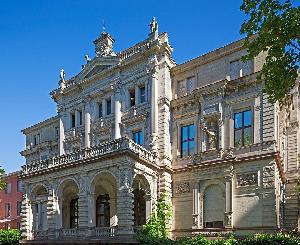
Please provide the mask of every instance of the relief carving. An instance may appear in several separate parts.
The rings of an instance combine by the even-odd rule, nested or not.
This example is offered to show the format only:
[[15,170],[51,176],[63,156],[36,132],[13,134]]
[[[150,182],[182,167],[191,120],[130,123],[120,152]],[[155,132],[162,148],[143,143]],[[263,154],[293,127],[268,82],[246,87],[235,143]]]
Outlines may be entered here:
[[258,183],[258,173],[256,172],[251,172],[253,173],[249,173],[239,174],[237,176],[237,183],[238,187],[250,186],[257,185]]
[[191,192],[190,183],[188,182],[181,182],[183,183],[179,183],[175,185],[175,193],[178,194],[182,194]]

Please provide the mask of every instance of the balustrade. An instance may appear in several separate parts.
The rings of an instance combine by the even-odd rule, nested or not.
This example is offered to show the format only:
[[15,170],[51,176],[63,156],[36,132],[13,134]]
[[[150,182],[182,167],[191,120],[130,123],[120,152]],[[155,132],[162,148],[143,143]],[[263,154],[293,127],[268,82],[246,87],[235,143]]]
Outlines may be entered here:
[[97,157],[121,151],[128,151],[132,152],[141,158],[152,163],[156,162],[155,161],[155,157],[152,152],[147,150],[130,139],[125,137],[119,139],[113,140],[109,142],[100,144],[92,147],[86,148],[79,150],[63,155],[50,158],[46,160],[38,161],[31,163],[22,166],[22,174],[28,174],[43,170],[50,169],[62,165],[74,163],[81,160],[86,160],[90,158]]

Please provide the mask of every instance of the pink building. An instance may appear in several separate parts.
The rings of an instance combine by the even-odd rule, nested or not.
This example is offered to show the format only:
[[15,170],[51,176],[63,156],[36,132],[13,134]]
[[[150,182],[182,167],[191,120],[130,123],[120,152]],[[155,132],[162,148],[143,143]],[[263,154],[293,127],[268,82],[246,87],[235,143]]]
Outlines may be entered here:
[[8,174],[4,177],[7,184],[6,188],[4,190],[0,190],[0,229],[18,229],[20,226],[20,218],[21,204],[23,196],[22,189],[22,183],[19,177],[19,172],[16,172]]

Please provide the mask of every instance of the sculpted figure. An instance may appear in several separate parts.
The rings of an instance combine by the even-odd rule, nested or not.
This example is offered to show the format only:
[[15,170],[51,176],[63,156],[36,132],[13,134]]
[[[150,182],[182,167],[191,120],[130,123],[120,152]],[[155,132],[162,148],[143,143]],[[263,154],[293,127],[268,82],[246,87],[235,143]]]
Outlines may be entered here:
[[154,16],[153,18],[150,24],[149,23],[150,29],[150,33],[156,33],[154,32],[158,31],[158,24]]
[[90,62],[91,61],[91,57],[90,59],[89,55],[86,54],[84,57],[85,57],[86,63]]
[[65,87],[65,73],[64,69],[61,69],[60,76],[60,80],[59,85],[61,89],[64,89]]
[[208,141],[209,149],[216,149],[217,145],[217,136],[215,131],[211,130],[210,130],[206,127],[204,127],[203,130],[206,134],[208,138]]

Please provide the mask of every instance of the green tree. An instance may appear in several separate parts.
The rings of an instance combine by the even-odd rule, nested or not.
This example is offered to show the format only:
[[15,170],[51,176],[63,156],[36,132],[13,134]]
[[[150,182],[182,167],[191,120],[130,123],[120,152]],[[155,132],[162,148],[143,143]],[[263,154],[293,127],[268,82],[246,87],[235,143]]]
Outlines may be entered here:
[[6,183],[3,177],[4,177],[5,173],[4,169],[0,168],[0,190],[4,189],[6,187]]
[[156,207],[152,213],[148,223],[142,227],[142,229],[138,232],[137,237],[138,240],[143,241],[143,245],[145,243],[149,243],[149,240],[163,239],[167,239],[169,234],[169,230],[168,228],[170,220],[172,215],[171,206],[168,201],[167,199],[167,195],[164,193],[162,193],[159,198],[157,202]]
[[263,79],[265,82],[264,90],[268,95],[269,101],[273,103],[277,101],[281,102],[289,91],[295,85],[295,81],[298,75],[300,59],[300,7],[292,3],[291,0],[244,0],[241,9],[246,15],[246,19],[241,27],[241,34],[246,34],[245,46],[248,50],[249,54],[244,59],[250,59],[255,57],[261,52],[267,52],[266,62],[263,66],[261,73],[258,75],[258,79]]

